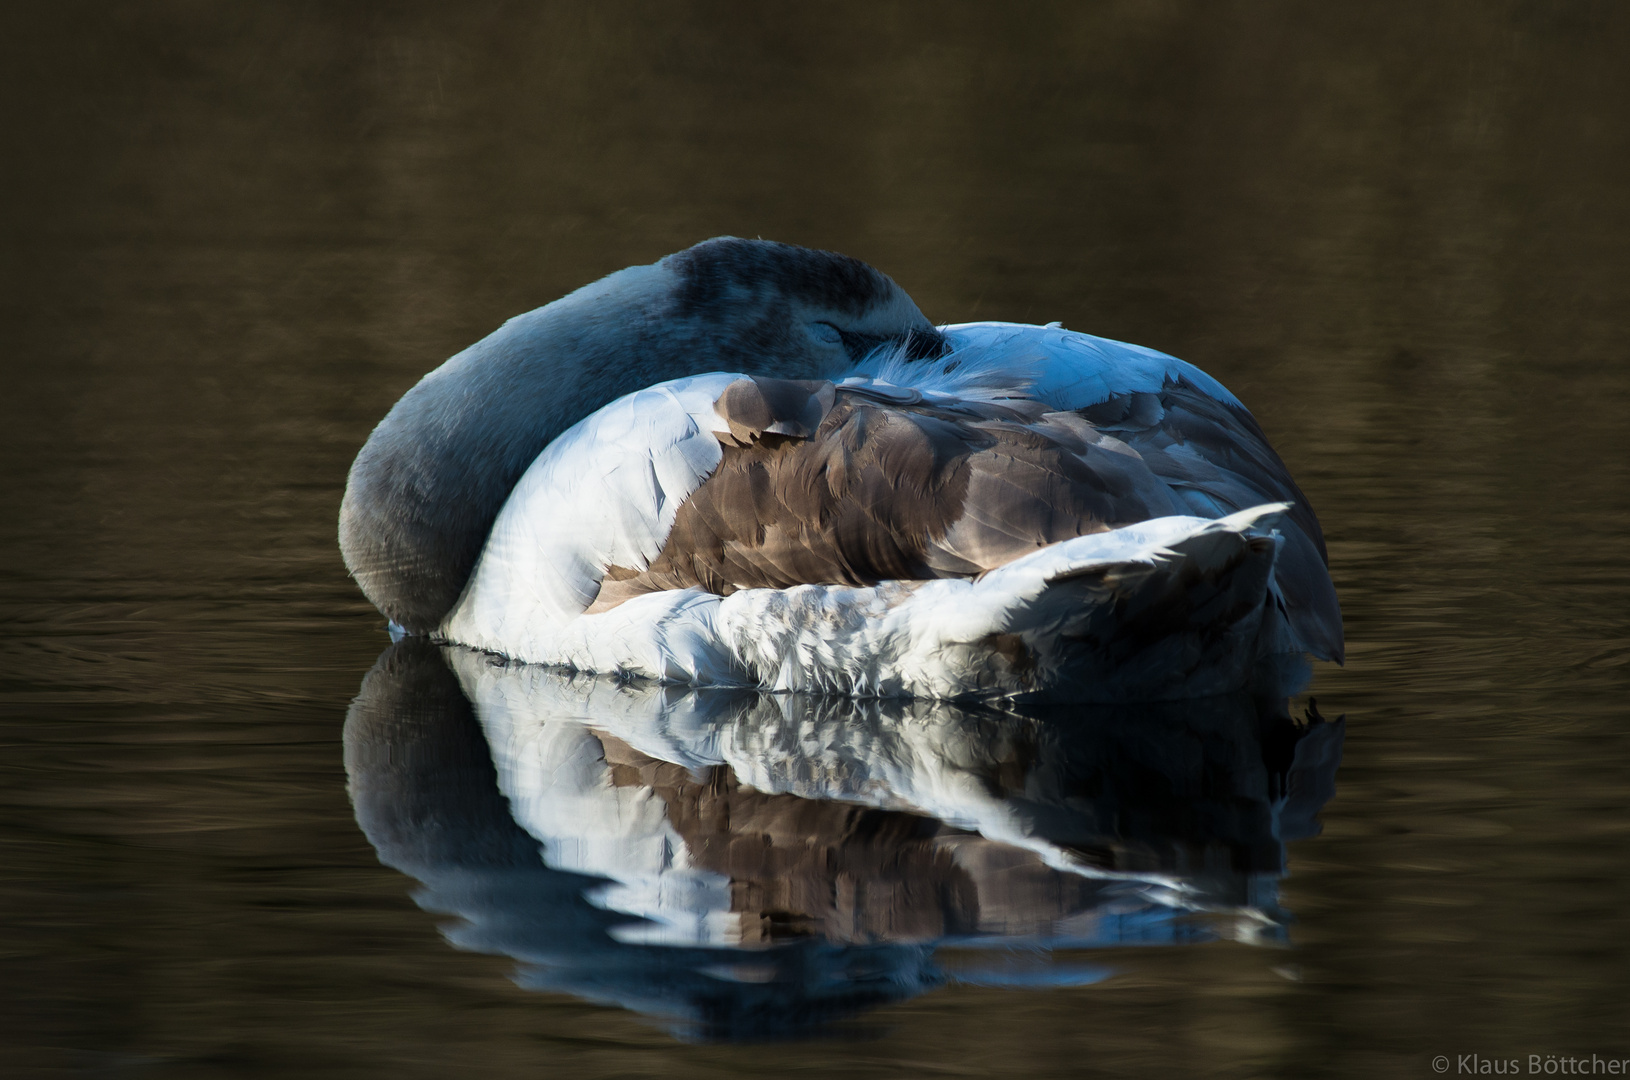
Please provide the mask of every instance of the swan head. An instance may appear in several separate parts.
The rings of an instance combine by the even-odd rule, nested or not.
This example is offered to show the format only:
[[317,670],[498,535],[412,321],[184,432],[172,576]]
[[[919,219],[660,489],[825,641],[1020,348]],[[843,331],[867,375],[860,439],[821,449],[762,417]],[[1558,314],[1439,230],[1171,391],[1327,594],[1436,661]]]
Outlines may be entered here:
[[941,352],[941,338],[904,290],[875,268],[844,255],[772,242],[725,237],[707,241],[646,266],[627,268],[514,320],[429,373],[394,406],[368,439],[352,466],[339,518],[340,545],[349,572],[387,618],[410,632],[432,632],[459,598],[506,497],[534,458],[567,427],[620,396],[665,380],[714,370],[799,379],[830,378],[882,347],[925,358]]
[[655,267],[671,275],[672,294],[665,320],[671,327],[701,327],[733,355],[719,357],[735,361],[708,370],[748,370],[767,361],[784,377],[815,378],[839,373],[879,348],[904,346],[921,356],[938,355],[942,339],[906,293],[889,278],[866,263],[839,254],[762,241],[721,238],[705,242],[660,261]]

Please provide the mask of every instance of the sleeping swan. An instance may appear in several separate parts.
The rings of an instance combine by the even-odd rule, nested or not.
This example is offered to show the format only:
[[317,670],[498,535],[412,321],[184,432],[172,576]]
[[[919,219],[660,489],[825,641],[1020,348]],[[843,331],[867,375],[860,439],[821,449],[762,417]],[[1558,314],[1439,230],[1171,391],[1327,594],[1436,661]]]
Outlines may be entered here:
[[1260,660],[1304,654],[1341,662],[1342,624],[1317,519],[1247,409],[1220,384],[1193,366],[1151,350],[1049,326],[979,323],[933,327],[894,281],[857,259],[780,244],[723,237],[612,275],[507,324],[426,376],[381,421],[352,466],[339,520],[342,554],[362,590],[398,628],[532,662],[676,682],[895,697],[1142,700],[1221,693],[1245,686]]

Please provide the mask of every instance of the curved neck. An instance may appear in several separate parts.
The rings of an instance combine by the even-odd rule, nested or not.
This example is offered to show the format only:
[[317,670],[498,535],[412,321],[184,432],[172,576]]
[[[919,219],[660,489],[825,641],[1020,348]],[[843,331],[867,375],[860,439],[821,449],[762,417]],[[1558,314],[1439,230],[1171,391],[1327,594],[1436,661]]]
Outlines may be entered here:
[[340,543],[346,565],[365,593],[389,619],[413,633],[431,633],[457,601],[482,550],[491,525],[520,476],[544,448],[567,427],[620,396],[667,379],[710,370],[817,377],[816,358],[776,340],[788,321],[761,310],[743,335],[740,318],[728,335],[710,317],[674,315],[675,273],[661,264],[622,270],[546,306],[516,318],[427,375],[395,405],[367,440],[351,469],[340,515]]

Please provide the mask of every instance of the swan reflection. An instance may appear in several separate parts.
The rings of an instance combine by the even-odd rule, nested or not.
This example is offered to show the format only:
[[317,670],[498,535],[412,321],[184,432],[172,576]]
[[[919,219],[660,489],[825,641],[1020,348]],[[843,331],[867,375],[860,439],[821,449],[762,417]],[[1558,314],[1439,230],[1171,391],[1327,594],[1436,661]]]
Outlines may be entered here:
[[[516,957],[519,982],[661,1016],[698,1037],[752,1037],[814,1026],[955,980],[979,983],[1053,985],[1096,980],[1103,969],[1053,961],[1052,950],[1210,940],[1281,941],[1288,918],[1276,902],[1285,842],[1317,833],[1316,812],[1330,796],[1344,728],[1314,717],[1297,724],[1285,710],[1284,691],[1300,672],[1282,672],[1268,694],[1132,707],[1027,708],[1021,713],[927,701],[870,701],[644,685],[503,662],[481,653],[408,639],[387,649],[366,679],[345,725],[346,763],[358,822],[384,862],[420,880],[419,904],[462,920],[446,933],[456,947]],[[937,952],[946,946],[1022,945],[1027,948],[961,952],[953,975]]]

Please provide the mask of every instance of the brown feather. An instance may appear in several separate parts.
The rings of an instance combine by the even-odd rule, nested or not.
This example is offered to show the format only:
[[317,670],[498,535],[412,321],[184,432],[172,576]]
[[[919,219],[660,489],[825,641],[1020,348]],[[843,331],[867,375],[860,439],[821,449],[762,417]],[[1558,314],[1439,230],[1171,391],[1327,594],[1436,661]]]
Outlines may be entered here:
[[602,611],[644,592],[693,587],[724,595],[746,588],[786,588],[801,584],[865,586],[882,581],[975,576],[1053,542],[1183,510],[1137,455],[1077,415],[1054,413],[1029,399],[947,405],[815,383],[743,378],[729,386],[716,408],[730,430],[719,436],[724,456],[716,471],[682,504],[663,550],[644,571],[621,567],[608,574],[589,612]]

